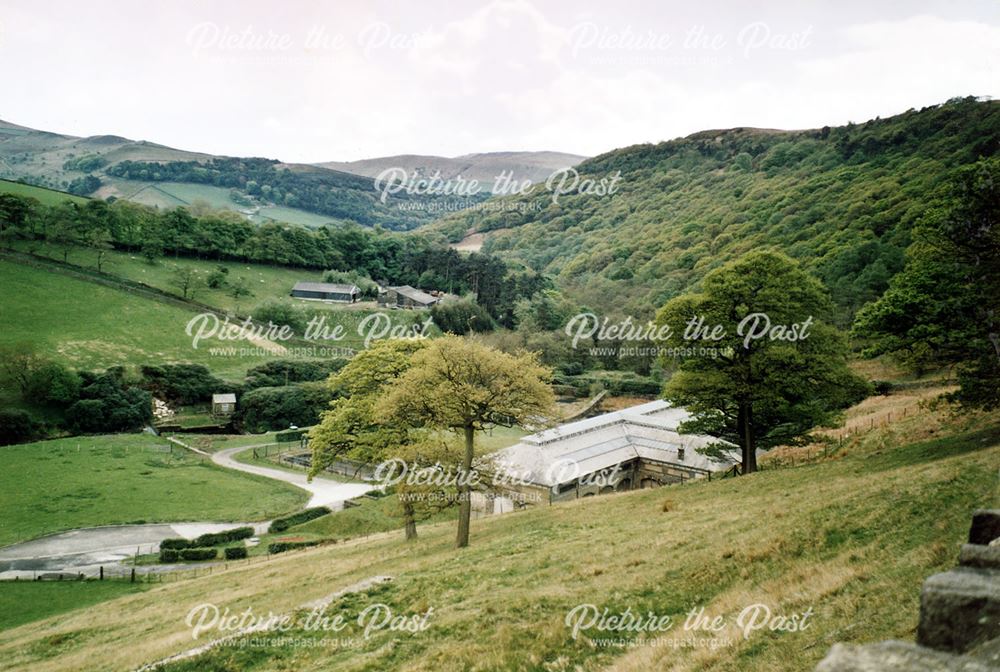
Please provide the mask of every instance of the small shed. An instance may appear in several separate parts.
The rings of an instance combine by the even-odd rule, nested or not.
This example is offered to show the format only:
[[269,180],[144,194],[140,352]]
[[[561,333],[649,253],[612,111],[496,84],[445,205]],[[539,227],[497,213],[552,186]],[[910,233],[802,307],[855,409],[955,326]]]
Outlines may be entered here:
[[309,300],[326,301],[348,303],[353,303],[359,300],[362,291],[355,285],[348,284],[306,282],[297,282],[291,292],[291,297]]
[[212,394],[212,414],[218,416],[229,416],[235,411],[236,403],[236,395],[233,393]]
[[439,298],[421,290],[412,287],[407,285],[388,287],[379,295],[379,303],[384,306],[392,306],[411,309],[418,308],[428,308],[439,302]]

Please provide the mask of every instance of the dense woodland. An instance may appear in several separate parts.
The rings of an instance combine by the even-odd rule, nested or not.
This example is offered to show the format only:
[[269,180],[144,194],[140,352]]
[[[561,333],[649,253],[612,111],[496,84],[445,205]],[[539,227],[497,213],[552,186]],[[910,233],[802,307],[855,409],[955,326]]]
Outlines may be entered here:
[[884,293],[891,277],[904,267],[904,251],[912,239],[911,232],[928,210],[945,197],[947,180],[955,168],[998,153],[1000,146],[1000,103],[966,98],[884,119],[841,127],[789,132],[747,128],[703,132],[668,142],[627,147],[591,159],[578,166],[581,176],[602,177],[621,171],[620,190],[612,197],[569,194],[553,204],[550,192],[537,185],[532,197],[537,208],[456,213],[432,225],[457,241],[471,229],[490,232],[484,249],[554,277],[558,285],[580,302],[647,318],[670,298],[696,285],[710,270],[761,246],[777,247],[798,260],[829,287],[837,309],[836,324],[847,326],[855,310]]
[[[105,169],[109,176],[133,180],[159,182],[181,182],[212,185],[236,190],[237,196],[246,195],[267,203],[297,208],[364,225],[381,225],[392,230],[408,230],[427,222],[434,216],[432,211],[405,206],[431,203],[435,197],[409,195],[402,192],[392,195],[383,204],[371,178],[320,168],[297,166],[293,169],[281,165],[277,160],[260,158],[214,158],[204,162],[192,161],[152,162],[122,161]],[[99,182],[88,193],[100,186]]]

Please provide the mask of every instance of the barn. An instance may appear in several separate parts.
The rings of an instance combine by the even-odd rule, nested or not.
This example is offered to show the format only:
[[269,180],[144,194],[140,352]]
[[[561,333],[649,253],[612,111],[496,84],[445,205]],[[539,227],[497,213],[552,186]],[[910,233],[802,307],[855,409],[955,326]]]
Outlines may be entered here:
[[348,284],[305,282],[297,282],[290,293],[292,297],[301,299],[348,303],[354,303],[359,299],[361,294],[360,290],[356,285]]
[[413,309],[416,308],[428,308],[439,302],[439,298],[408,285],[389,287],[380,293],[378,299],[379,304],[384,306]]
[[[680,433],[679,424],[690,418],[687,411],[659,400],[563,425],[523,437],[519,443],[495,453],[493,467],[516,485],[504,495],[496,498],[497,512],[509,509],[515,501],[527,503],[548,503],[601,494],[682,482],[732,468],[740,459],[739,450],[708,436]],[[699,451],[713,445],[719,448],[708,455]]]
[[212,414],[216,416],[229,416],[234,413],[236,405],[236,395],[233,393],[218,393],[212,395]]

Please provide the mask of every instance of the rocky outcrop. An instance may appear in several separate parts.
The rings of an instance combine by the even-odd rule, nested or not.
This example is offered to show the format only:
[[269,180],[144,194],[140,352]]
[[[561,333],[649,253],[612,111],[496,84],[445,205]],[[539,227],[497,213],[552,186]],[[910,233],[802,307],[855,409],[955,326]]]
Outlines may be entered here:
[[816,668],[816,672],[979,672],[1000,670],[1000,510],[981,510],[974,512],[969,534],[969,543],[962,546],[959,556],[959,566],[952,570],[931,576],[925,582],[921,591],[920,614],[916,644],[894,641],[856,646],[836,644]]

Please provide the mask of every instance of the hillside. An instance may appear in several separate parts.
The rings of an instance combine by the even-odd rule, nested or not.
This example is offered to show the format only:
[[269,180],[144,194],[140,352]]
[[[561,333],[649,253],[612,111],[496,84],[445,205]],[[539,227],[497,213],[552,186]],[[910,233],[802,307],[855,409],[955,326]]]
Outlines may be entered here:
[[782,131],[741,128],[703,132],[667,142],[623,148],[588,160],[577,166],[582,178],[600,179],[621,172],[618,192],[610,196],[568,194],[553,202],[552,195],[538,184],[521,208],[456,213],[432,225],[456,242],[471,232],[486,232],[484,249],[555,276],[562,287],[587,305],[605,307],[607,295],[619,297],[614,308],[638,317],[648,316],[667,299],[696,284],[706,272],[747,251],[764,246],[778,247],[800,260],[830,287],[844,323],[858,307],[880,295],[901,265],[912,227],[930,210],[954,167],[1000,152],[1000,102],[981,102],[968,98],[891,117],[840,127],[798,131]]
[[417,204],[436,199],[395,194],[382,204],[371,178],[312,165],[284,163],[273,159],[222,157],[177,149],[146,141],[137,141],[113,135],[79,137],[47,132],[0,121],[0,178],[20,180],[81,195],[122,198],[163,208],[202,202],[211,207],[237,211],[258,222],[282,221],[310,226],[331,222],[353,222],[370,226],[378,224],[396,230],[411,229],[434,218],[436,213]]
[[440,172],[441,179],[448,180],[461,177],[467,180],[477,179],[486,189],[502,173],[511,174],[514,181],[543,182],[553,171],[578,164],[587,157],[557,152],[540,151],[536,152],[497,152],[469,154],[451,158],[425,155],[400,155],[346,162],[330,161],[316,164],[324,167],[374,178],[388,168],[404,168],[407,172],[430,176]]
[[[0,632],[0,657],[13,669],[129,670],[204,643],[220,634],[212,629],[195,642],[184,619],[195,605],[210,603],[234,613],[279,614],[379,574],[393,577],[393,582],[334,600],[326,615],[342,614],[351,622],[366,605],[384,603],[397,615],[432,612],[425,631],[410,633],[376,630],[368,638],[353,624],[340,633],[291,628],[256,646],[226,646],[162,668],[171,672],[202,670],[554,670],[810,670],[834,642],[868,642],[888,638],[911,639],[917,620],[920,584],[927,575],[953,565],[973,508],[997,504],[995,466],[1000,456],[1000,438],[993,417],[977,417],[958,422],[942,414],[924,414],[858,438],[824,460],[793,468],[767,470],[753,476],[611,495],[474,521],[472,547],[455,551],[452,523],[421,527],[418,541],[407,544],[395,533],[240,565]],[[657,645],[634,642],[642,634],[585,628],[574,640],[565,615],[582,603],[618,613],[671,615],[678,625],[670,631],[648,635]],[[745,639],[734,623],[741,610],[760,602],[779,615],[811,613],[808,628],[793,632],[752,631]],[[699,607],[727,622],[722,632],[685,632],[680,625],[689,611]]]

